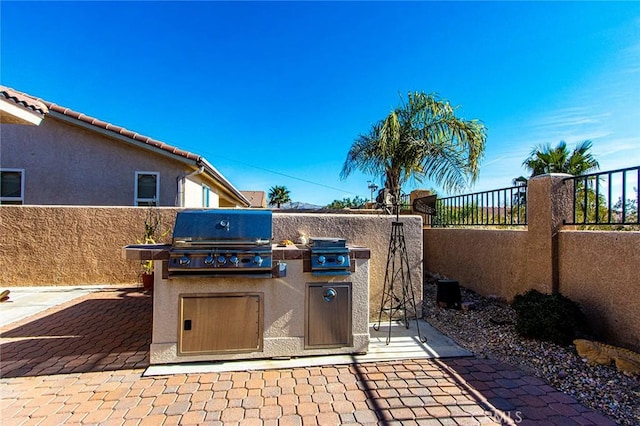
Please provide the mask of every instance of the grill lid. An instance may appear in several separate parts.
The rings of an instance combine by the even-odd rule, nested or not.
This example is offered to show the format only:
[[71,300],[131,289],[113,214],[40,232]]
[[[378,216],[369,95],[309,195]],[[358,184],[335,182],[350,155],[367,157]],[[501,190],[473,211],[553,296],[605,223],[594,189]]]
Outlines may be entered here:
[[318,249],[323,249],[346,248],[346,239],[342,238],[332,237],[311,237],[308,244],[311,250]]
[[225,209],[191,209],[178,212],[176,218],[173,234],[173,246],[199,246],[206,245],[213,246],[232,245],[236,246],[243,245],[247,246],[256,245],[269,245],[272,237],[272,214],[271,210]]
[[349,250],[346,246],[346,239],[342,238],[324,237],[313,237],[309,239],[311,271],[313,275],[349,275],[351,266],[349,254]]

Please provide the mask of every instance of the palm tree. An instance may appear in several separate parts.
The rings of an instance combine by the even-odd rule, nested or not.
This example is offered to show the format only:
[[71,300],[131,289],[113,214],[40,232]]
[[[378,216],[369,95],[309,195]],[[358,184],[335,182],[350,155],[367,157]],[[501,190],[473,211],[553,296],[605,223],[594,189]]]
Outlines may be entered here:
[[540,145],[533,149],[530,155],[522,164],[525,168],[531,172],[531,177],[543,174],[552,173],[567,173],[576,176],[582,175],[598,169],[599,165],[597,161],[590,152],[592,145],[591,140],[586,140],[577,144],[573,152],[569,152],[565,141],[561,141],[554,149],[550,144]]
[[268,195],[269,199],[269,205],[276,205],[279,210],[281,204],[286,203],[291,201],[290,194],[289,190],[284,186],[274,186],[271,187]]
[[479,161],[484,152],[486,137],[486,127],[477,120],[464,120],[456,117],[452,106],[446,100],[442,100],[435,95],[416,92],[408,94],[408,100],[395,109],[384,119],[373,125],[369,133],[357,137],[349,150],[340,175],[345,180],[356,168],[366,174],[385,177],[385,188],[398,198],[402,184],[412,177],[420,182],[424,177],[443,185],[445,190],[462,189],[469,181],[473,182],[477,178]]

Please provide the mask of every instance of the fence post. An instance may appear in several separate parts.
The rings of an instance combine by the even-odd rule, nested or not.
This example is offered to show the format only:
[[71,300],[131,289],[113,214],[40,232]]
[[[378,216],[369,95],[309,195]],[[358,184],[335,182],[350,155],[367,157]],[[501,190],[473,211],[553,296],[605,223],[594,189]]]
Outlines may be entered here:
[[536,176],[529,180],[527,200],[528,216],[527,256],[527,289],[535,289],[544,293],[550,293],[557,292],[559,288],[558,258],[558,232],[563,224],[563,220],[571,218],[573,193],[573,181],[563,181],[571,175],[554,173]]

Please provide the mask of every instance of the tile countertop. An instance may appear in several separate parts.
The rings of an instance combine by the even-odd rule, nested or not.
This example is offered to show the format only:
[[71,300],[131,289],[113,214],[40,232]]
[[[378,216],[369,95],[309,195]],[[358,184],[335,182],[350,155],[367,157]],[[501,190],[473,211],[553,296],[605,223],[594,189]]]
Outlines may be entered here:
[[[170,244],[149,244],[147,245],[131,245],[123,247],[122,252],[123,258],[129,260],[168,260],[169,256]],[[272,247],[274,260],[285,260],[306,259],[310,258],[310,249],[305,245],[287,245],[285,246],[273,244]],[[356,259],[369,259],[371,253],[369,248],[354,246],[347,246],[349,249],[350,257]]]

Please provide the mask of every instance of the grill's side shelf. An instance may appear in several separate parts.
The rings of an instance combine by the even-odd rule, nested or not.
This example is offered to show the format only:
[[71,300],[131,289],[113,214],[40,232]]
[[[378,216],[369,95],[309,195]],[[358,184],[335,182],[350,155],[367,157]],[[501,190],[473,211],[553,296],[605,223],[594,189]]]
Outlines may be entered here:
[[141,261],[148,260],[169,260],[169,252],[172,246],[168,244],[141,244],[139,245],[129,245],[122,248],[122,254],[124,259]]

